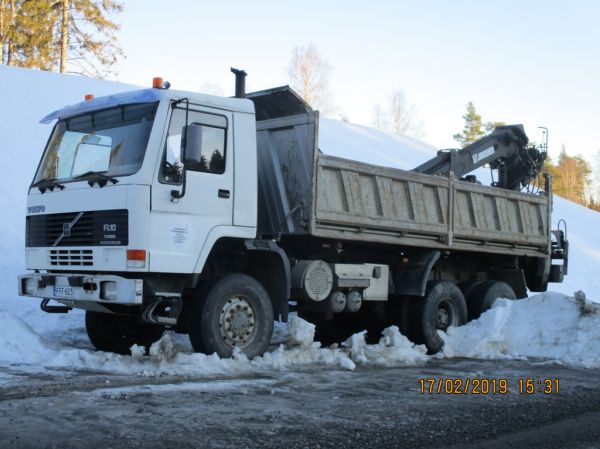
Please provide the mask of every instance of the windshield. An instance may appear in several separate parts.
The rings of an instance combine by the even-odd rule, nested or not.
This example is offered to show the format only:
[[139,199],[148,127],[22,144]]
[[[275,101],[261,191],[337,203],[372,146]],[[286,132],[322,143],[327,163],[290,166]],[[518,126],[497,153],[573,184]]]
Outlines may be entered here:
[[158,103],[146,103],[121,106],[89,113],[61,120],[56,124],[35,178],[34,184],[44,180],[62,182],[69,181],[81,175],[100,173],[110,177],[130,175],[138,171],[142,164]]

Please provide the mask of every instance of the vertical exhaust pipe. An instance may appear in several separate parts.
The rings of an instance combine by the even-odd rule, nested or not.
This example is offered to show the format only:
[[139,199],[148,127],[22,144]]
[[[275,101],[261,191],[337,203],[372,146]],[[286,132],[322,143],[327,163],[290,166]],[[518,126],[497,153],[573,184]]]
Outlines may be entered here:
[[236,80],[235,81],[235,98],[245,98],[245,79],[247,75],[246,71],[238,69],[231,67],[231,71],[235,76]]

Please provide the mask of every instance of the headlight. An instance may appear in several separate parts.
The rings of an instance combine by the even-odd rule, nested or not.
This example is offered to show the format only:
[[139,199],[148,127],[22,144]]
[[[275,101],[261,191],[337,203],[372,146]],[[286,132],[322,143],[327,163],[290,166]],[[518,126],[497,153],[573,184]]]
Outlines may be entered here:
[[109,300],[117,300],[117,283],[113,281],[104,281],[100,283],[100,299]]
[[23,279],[22,280],[22,293],[26,295],[31,295],[35,292],[37,284],[37,280],[33,278],[25,278]]

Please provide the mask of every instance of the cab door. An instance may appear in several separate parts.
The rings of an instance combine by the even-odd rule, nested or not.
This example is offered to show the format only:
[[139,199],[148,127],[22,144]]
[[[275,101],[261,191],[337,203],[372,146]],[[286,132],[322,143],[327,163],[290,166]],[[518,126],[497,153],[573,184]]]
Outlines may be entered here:
[[[233,207],[234,195],[233,182],[234,176],[232,126],[232,114],[228,112],[216,111],[190,104],[189,111],[185,104],[172,109],[158,175],[158,182],[152,190],[150,270],[158,272],[192,273],[202,248],[212,230],[220,226],[231,226],[233,222]],[[194,166],[188,166],[184,176],[181,155],[182,136],[187,123],[201,126],[202,152],[201,163]],[[171,192],[185,193],[182,198],[175,198]]]

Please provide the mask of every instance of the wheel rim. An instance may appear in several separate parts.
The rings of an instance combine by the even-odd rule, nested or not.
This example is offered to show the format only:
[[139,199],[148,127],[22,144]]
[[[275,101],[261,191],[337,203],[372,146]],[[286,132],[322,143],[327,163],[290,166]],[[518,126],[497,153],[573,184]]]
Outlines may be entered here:
[[457,324],[457,314],[455,309],[452,303],[447,299],[443,299],[438,306],[436,316],[436,329],[447,331],[448,327],[453,326]]
[[238,347],[242,348],[248,345],[253,339],[257,331],[256,320],[256,314],[247,297],[243,296],[234,296],[226,301],[221,310],[219,317],[219,332],[225,343],[231,347]]

